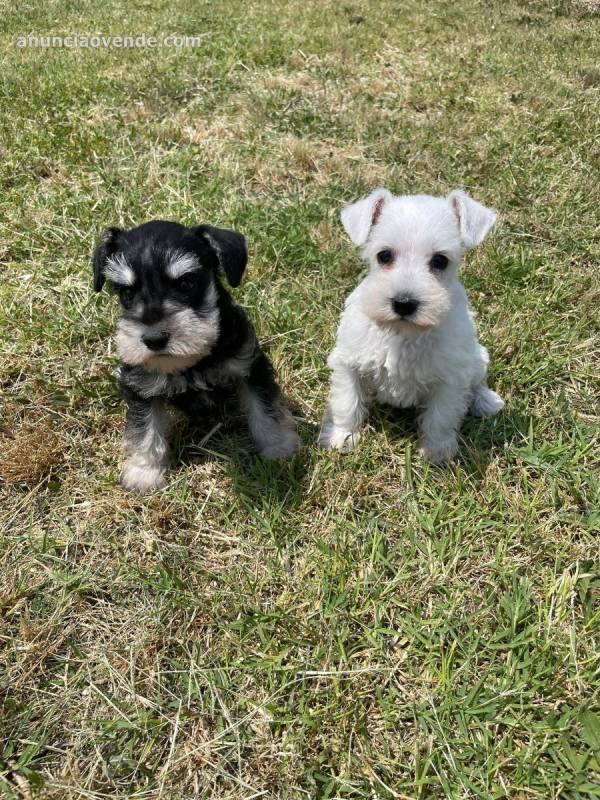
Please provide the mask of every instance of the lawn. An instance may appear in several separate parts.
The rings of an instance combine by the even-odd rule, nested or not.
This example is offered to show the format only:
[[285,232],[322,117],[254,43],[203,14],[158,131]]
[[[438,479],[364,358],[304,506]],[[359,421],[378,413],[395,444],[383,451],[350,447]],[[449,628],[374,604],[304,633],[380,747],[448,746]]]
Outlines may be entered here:
[[[113,798],[249,800],[440,798],[600,798],[599,605],[599,491],[600,7],[596,0],[502,1],[179,0],[175,2],[52,0],[2,5],[0,29],[0,797],[60,800]],[[210,424],[201,438],[178,436],[169,486],[144,498],[124,494],[118,483],[124,409],[114,386],[116,300],[91,292],[90,252],[104,226],[133,226],[152,217],[237,228],[248,236],[251,260],[244,284],[233,293],[255,322],[299,424],[304,447],[291,464],[265,463],[255,456],[241,417]],[[447,470],[422,464],[413,415],[376,408],[358,449],[350,455],[323,453],[314,444],[327,393],[327,358],[344,298],[359,280],[363,269],[339,222],[340,207],[382,184],[399,193],[445,194],[458,185],[498,211],[499,225],[483,246],[469,255],[462,274],[492,360],[491,383],[507,403],[495,420],[466,420],[459,461]],[[201,35],[198,48],[18,48],[18,35],[75,33]]]

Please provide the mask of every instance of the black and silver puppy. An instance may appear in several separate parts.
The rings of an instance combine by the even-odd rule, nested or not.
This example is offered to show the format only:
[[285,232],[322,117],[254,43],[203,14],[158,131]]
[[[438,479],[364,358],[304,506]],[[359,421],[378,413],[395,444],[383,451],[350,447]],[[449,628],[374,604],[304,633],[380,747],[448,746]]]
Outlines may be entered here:
[[247,261],[246,239],[236,232],[205,225],[189,228],[173,222],[151,221],[129,231],[109,227],[93,254],[94,290],[99,292],[107,279],[119,295],[122,311],[117,330],[117,350],[123,362],[115,372],[119,389],[128,406],[124,443],[125,460],[120,480],[124,488],[141,493],[164,485],[168,462],[168,414],[164,405],[173,405],[196,417],[215,405],[215,398],[229,392],[237,393],[260,455],[270,459],[291,457],[300,443],[293,420],[284,402],[270,361],[261,349],[252,326],[241,307],[235,304],[219,279],[219,265],[232,286],[239,286]]

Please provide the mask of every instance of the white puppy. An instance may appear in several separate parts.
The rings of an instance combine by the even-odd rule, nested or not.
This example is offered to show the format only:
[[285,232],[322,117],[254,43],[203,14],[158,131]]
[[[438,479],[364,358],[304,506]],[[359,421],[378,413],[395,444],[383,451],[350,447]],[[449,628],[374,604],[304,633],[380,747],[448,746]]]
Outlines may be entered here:
[[371,401],[376,400],[399,407],[417,407],[420,411],[421,452],[428,461],[438,463],[450,460],[458,450],[457,433],[468,409],[480,416],[492,416],[504,406],[500,397],[487,387],[488,352],[478,341],[470,305],[456,272],[464,252],[481,243],[495,222],[496,214],[457,189],[444,199],[428,196],[395,196],[381,187],[367,197],[343,209],[340,219],[353,244],[362,246],[362,255],[369,265],[369,273],[347,299],[337,333],[337,342],[327,362],[332,371],[330,399],[320,435],[320,446],[350,451],[357,442]]

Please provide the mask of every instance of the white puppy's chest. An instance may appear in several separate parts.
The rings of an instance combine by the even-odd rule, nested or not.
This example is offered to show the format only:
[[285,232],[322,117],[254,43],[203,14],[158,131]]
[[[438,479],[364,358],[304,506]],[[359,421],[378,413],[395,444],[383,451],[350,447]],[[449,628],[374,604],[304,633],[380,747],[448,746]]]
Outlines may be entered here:
[[425,368],[430,361],[430,344],[427,336],[412,338],[396,336],[389,339],[382,353],[383,359],[379,365],[372,365],[363,372],[363,376],[371,393],[381,402],[400,407],[410,407],[423,404],[430,390],[432,379]]
[[362,283],[348,299],[338,332],[338,340],[328,362],[333,370],[339,365],[357,372],[367,396],[380,402],[403,408],[426,405],[440,385],[449,383],[460,389],[470,387],[486,373],[466,296],[462,289],[454,306],[441,324],[422,332],[408,330],[399,332],[378,325],[365,314],[360,306],[361,293],[364,287]]

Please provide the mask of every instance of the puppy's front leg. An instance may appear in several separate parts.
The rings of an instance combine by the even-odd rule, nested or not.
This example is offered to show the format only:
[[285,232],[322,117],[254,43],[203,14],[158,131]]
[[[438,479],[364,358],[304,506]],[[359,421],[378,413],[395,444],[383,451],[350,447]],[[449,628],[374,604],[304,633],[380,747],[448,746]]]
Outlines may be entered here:
[[419,420],[419,424],[422,436],[421,447],[421,453],[425,459],[433,463],[443,463],[451,460],[458,450],[457,434],[467,410],[469,399],[469,391],[445,385],[436,390],[430,398],[428,403]]
[[251,366],[249,375],[240,382],[240,400],[247,415],[249,428],[260,456],[269,459],[289,459],[300,445],[300,441],[292,415],[287,407],[275,378],[273,366],[265,354],[260,349]]
[[319,444],[326,449],[336,449],[348,452],[358,443],[360,436],[360,430],[366,417],[369,403],[362,380],[356,371],[344,365],[336,365],[332,371],[330,395],[319,438]]
[[121,485],[128,491],[142,493],[164,486],[168,462],[168,416],[159,399],[128,399],[127,419],[124,437],[124,447],[126,456],[121,475]]

